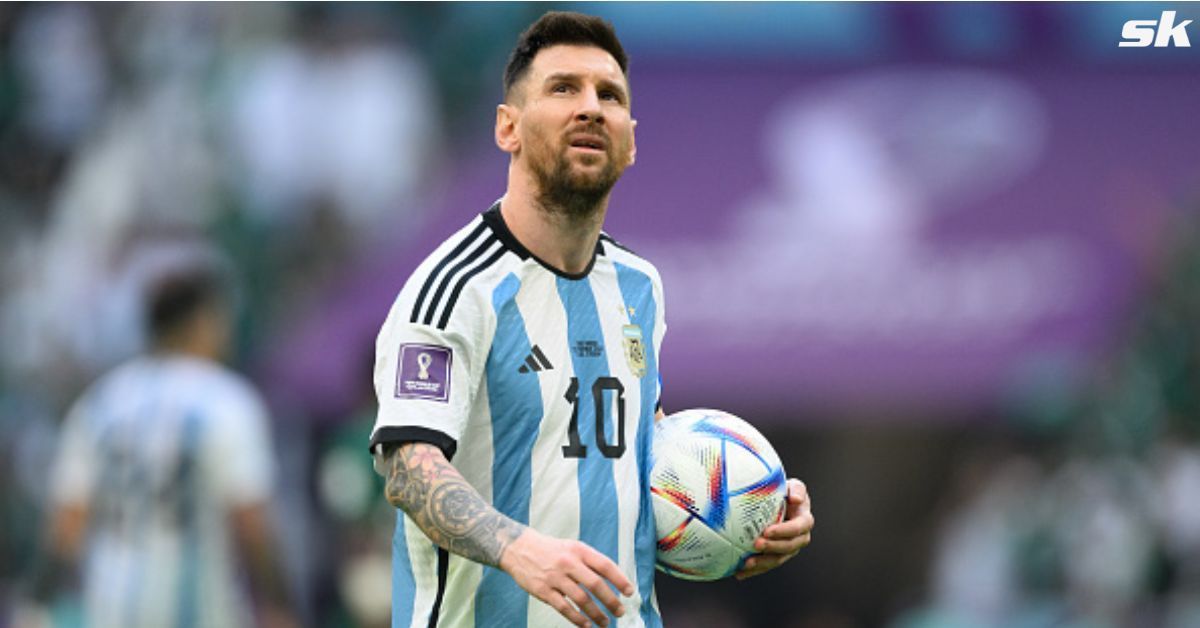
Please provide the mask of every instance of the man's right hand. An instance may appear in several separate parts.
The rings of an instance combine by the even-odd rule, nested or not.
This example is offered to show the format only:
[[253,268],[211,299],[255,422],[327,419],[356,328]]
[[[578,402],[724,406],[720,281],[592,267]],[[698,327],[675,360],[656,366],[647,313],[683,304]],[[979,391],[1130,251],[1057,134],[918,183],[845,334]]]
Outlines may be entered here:
[[563,540],[545,535],[511,520],[489,505],[449,462],[437,446],[420,442],[407,442],[394,447],[384,454],[383,468],[387,471],[386,493],[389,503],[405,512],[431,540],[441,547],[479,563],[498,567],[510,575],[523,589],[552,607],[577,626],[590,626],[588,619],[601,626],[608,626],[609,619],[590,596],[589,592],[617,616],[623,615],[623,607],[611,586],[630,597],[635,589],[612,560],[582,542]]
[[528,527],[505,550],[501,557],[499,567],[511,576],[524,590],[552,607],[577,626],[591,626],[590,620],[600,626],[608,626],[610,620],[591,596],[603,603],[613,615],[621,617],[625,610],[613,587],[627,597],[634,593],[633,585],[611,559],[582,542],[559,539],[542,534]]

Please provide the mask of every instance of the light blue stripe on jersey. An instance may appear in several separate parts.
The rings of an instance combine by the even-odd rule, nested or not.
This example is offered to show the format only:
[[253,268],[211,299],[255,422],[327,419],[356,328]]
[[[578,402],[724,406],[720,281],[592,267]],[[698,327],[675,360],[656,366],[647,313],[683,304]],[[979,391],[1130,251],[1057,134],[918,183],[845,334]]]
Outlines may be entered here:
[[[543,417],[543,401],[538,378],[534,373],[518,373],[521,360],[530,353],[532,347],[515,298],[521,284],[515,275],[510,274],[493,289],[493,306],[496,316],[496,329],[486,368],[488,398],[492,419],[493,458],[492,469],[492,503],[498,511],[518,522],[528,525],[532,486],[531,467],[532,452]],[[485,567],[475,598],[475,628],[526,626],[529,598],[510,576],[495,567]]]
[[648,484],[651,460],[650,454],[655,414],[658,366],[654,343],[658,304],[655,300],[652,280],[645,273],[615,262],[619,286],[626,306],[635,308],[631,321],[642,329],[647,367],[647,375],[641,378],[641,403],[638,432],[636,436],[636,452],[641,484],[640,506],[635,533],[635,558],[637,569],[637,583],[642,600],[640,613],[647,628],[662,626],[661,619],[653,607],[652,597],[656,557],[656,530]]
[[[587,448],[586,456],[578,459],[578,471],[580,514],[580,540],[604,554],[614,561],[618,561],[619,510],[612,461],[603,456],[598,446],[596,410],[598,405],[604,410],[603,420],[609,443],[617,443],[616,425],[611,413],[613,391],[600,393],[606,397],[598,404],[593,395],[593,386],[599,378],[609,375],[606,361],[583,358],[572,352],[572,364],[579,385],[575,403],[578,413],[577,425],[581,443]],[[599,321],[599,314],[589,279],[572,280],[556,277],[558,291],[566,312],[568,332],[568,346],[574,347],[587,342],[597,342],[603,345],[604,338]],[[615,625],[615,618],[606,610],[611,622]]]
[[409,628],[411,624],[417,588],[414,577],[407,545],[405,513],[401,509],[396,509],[396,523],[393,538],[392,616],[392,628]]
[[193,411],[186,416],[178,455],[180,491],[175,507],[179,509],[179,517],[186,529],[182,540],[178,596],[175,625],[179,628],[190,628],[196,625],[199,597],[199,574],[203,573],[201,562],[204,558],[199,551],[199,519],[202,515],[199,511],[199,470],[195,467],[199,463],[202,420],[200,415]]

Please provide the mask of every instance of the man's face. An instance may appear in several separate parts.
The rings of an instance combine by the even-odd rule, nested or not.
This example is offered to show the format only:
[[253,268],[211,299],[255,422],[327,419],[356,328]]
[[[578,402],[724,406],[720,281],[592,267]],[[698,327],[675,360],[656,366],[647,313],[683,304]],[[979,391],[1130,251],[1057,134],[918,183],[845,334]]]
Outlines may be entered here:
[[628,84],[615,59],[607,51],[591,46],[557,45],[539,51],[522,81],[513,88],[517,92],[514,104],[518,111],[516,132],[519,142],[516,152],[518,162],[523,162],[540,184],[542,193],[561,206],[578,205],[578,200],[605,197],[625,169],[633,161],[634,143]]

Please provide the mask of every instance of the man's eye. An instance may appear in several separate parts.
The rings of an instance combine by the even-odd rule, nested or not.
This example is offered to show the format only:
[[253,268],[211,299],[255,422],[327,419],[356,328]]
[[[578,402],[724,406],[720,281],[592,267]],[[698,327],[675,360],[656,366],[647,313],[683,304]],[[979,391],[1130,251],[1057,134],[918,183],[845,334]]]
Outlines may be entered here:
[[567,93],[570,89],[570,85],[559,83],[561,84],[554,85],[552,89],[552,93]]
[[600,98],[606,100],[618,102],[620,101],[619,95],[615,92],[606,90],[600,93]]

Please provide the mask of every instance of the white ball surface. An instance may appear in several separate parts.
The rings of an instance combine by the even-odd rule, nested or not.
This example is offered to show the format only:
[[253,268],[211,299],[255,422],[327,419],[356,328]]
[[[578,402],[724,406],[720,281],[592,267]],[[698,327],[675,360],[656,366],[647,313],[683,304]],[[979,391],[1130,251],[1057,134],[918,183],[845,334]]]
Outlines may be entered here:
[[666,417],[656,425],[650,483],[658,539],[657,568],[680,578],[695,580],[714,580],[730,576],[754,553],[753,542],[767,526],[783,519],[786,503],[786,476],[778,456],[768,441],[752,426],[736,416],[719,410],[695,409],[678,412]]

